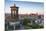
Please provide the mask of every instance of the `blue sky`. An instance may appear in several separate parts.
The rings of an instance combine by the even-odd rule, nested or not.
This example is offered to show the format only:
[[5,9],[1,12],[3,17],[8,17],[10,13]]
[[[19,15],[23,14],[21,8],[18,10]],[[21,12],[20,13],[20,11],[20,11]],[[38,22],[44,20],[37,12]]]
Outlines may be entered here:
[[44,12],[44,4],[42,0],[41,2],[39,1],[34,2],[30,1],[21,1],[23,0],[17,1],[19,0],[15,1],[17,0],[14,1],[10,0],[6,0],[5,3],[5,13],[12,13],[9,11],[11,11],[10,7],[15,5],[13,4],[15,3],[18,8],[19,6],[19,14],[25,14],[36,13],[43,14]]

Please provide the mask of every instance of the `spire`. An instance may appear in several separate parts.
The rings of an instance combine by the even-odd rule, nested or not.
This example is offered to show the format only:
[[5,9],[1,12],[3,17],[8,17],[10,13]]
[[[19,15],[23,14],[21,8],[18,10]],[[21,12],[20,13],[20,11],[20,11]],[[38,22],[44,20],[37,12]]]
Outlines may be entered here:
[[16,6],[15,3],[14,6]]

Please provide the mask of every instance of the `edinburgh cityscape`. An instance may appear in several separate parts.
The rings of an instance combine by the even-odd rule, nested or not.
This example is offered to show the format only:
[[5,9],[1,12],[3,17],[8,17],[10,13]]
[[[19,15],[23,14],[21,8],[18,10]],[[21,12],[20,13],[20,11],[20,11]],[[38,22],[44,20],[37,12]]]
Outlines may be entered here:
[[13,1],[5,0],[5,31],[14,30],[21,30],[34,29],[43,29],[44,27],[44,3],[42,2],[43,3],[37,2],[33,2],[21,1]]

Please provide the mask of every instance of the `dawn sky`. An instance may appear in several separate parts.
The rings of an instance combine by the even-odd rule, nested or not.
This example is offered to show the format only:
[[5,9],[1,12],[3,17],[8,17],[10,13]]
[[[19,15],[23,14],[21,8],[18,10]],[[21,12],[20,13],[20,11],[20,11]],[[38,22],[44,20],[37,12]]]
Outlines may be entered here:
[[5,3],[5,13],[11,13],[11,8],[9,7],[14,6],[14,2],[18,8],[19,6],[19,14],[27,14],[28,12],[28,14],[32,13],[36,13],[43,14],[44,12],[44,3],[42,2],[35,2],[23,1],[12,1],[6,0]]

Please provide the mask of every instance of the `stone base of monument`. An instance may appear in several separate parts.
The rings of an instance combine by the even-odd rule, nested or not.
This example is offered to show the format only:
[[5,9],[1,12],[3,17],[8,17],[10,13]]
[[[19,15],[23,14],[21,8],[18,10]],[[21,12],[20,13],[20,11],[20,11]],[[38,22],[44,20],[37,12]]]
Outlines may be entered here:
[[[13,21],[10,21],[7,23],[7,30],[9,30],[9,27],[11,31],[12,29],[15,30],[16,29],[16,26],[20,25],[20,21],[15,21],[14,23]],[[13,26],[11,27],[11,26]],[[11,27],[11,28],[10,27]],[[13,27],[13,28],[12,28]],[[18,29],[18,28],[17,29]]]

